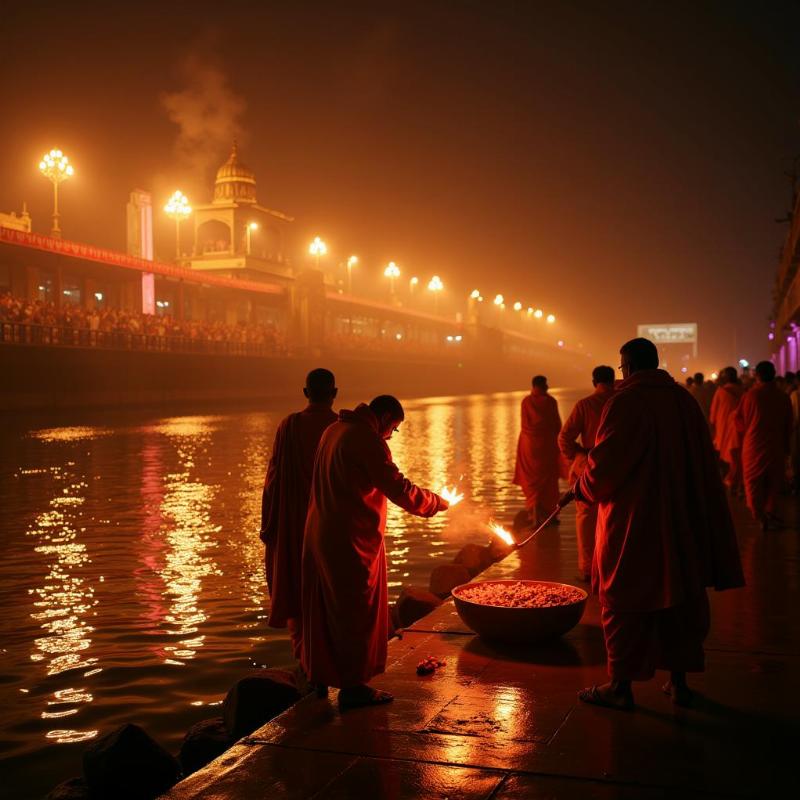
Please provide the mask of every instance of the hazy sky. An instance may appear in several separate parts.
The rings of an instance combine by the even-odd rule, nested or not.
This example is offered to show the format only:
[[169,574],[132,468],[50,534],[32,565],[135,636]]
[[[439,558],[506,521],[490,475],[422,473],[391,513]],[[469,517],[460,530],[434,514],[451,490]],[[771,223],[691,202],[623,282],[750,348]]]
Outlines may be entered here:
[[[214,172],[238,135],[243,160],[257,172],[259,202],[294,215],[294,260],[302,260],[308,238],[321,233],[337,258],[356,251],[373,274],[390,259],[423,278],[439,272],[451,291],[497,293],[554,311],[570,336],[603,353],[634,334],[637,322],[699,322],[701,367],[767,355],[766,326],[777,254],[787,227],[773,221],[787,211],[791,186],[784,174],[800,151],[800,4],[769,2],[435,2],[140,2],[9,3],[0,22],[0,210],[9,211],[27,201],[38,232],[49,230],[50,194],[36,167],[42,153],[56,145],[69,154],[78,174],[63,190],[62,223],[66,237],[124,249],[124,205],[132,187],[151,189],[159,206],[177,185],[197,204],[209,200]],[[159,214],[157,250],[170,257],[173,233]]]

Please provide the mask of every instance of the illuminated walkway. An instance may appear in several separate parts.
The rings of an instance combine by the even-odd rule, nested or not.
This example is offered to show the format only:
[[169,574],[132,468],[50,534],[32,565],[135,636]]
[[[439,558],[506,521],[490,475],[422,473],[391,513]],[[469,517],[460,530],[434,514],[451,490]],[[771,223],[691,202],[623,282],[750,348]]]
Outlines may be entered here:
[[[714,622],[707,644],[707,672],[691,681],[699,695],[694,709],[674,711],[656,680],[635,686],[638,709],[632,714],[585,706],[576,700],[577,689],[606,680],[603,646],[596,603],[591,601],[582,623],[560,642],[536,650],[502,649],[484,643],[464,628],[449,602],[390,644],[390,667],[374,685],[393,692],[397,699],[391,705],[339,714],[334,702],[308,698],[236,745],[208,768],[190,777],[167,796],[172,800],[188,798],[492,798],[499,800],[530,798],[638,798],[735,796],[776,797],[798,786],[795,755],[800,714],[800,593],[797,528],[763,536],[734,502],[748,589],[711,596]],[[512,561],[494,566],[484,577],[517,576],[572,581],[575,574],[573,517],[570,512],[559,530],[550,529]],[[448,665],[435,676],[419,678],[414,671],[418,660],[429,653],[445,657]]]

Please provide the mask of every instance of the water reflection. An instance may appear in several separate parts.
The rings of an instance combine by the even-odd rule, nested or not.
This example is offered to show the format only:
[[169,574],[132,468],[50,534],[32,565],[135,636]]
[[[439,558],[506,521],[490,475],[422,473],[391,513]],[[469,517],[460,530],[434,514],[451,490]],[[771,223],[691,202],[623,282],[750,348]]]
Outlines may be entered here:
[[164,585],[164,592],[169,604],[162,622],[163,632],[170,636],[180,637],[176,643],[162,646],[162,655],[165,663],[179,665],[194,657],[206,638],[198,630],[208,616],[198,601],[204,577],[220,573],[211,553],[219,547],[218,534],[222,527],[211,523],[211,506],[217,489],[192,477],[197,461],[208,452],[217,417],[183,417],[164,421],[155,429],[170,439],[176,450],[181,470],[165,475],[161,512],[164,522],[162,530],[164,544],[163,561],[159,573]]
[[[50,499],[48,509],[37,516],[26,534],[35,540],[34,552],[43,558],[47,571],[41,585],[28,591],[34,598],[31,618],[45,634],[34,639],[30,660],[43,664],[45,673],[49,678],[68,671],[91,668],[98,660],[89,654],[94,629],[86,619],[97,604],[93,587],[80,572],[91,563],[85,543],[81,541],[80,513],[87,484],[70,476],[57,466],[50,471],[60,492]],[[41,719],[53,719],[77,715],[80,705],[93,701],[92,695],[83,688],[55,691],[46,701],[47,708],[40,713]],[[91,739],[98,731],[72,731],[68,734]],[[49,731],[46,737],[63,742],[63,731]]]

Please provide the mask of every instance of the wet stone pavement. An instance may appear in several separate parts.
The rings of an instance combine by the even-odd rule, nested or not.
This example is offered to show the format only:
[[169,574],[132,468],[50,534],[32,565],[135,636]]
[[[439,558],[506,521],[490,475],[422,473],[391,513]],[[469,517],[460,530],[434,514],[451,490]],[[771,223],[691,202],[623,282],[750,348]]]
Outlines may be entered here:
[[[390,705],[339,713],[333,692],[329,701],[309,697],[243,740],[210,765],[178,785],[166,796],[171,800],[239,798],[441,798],[513,800],[549,798],[620,799],[795,796],[800,786],[795,765],[800,720],[800,581],[797,515],[787,501],[786,516],[795,520],[788,529],[763,535],[749,519],[739,500],[732,501],[748,585],[746,589],[710,595],[713,614],[705,674],[689,677],[697,695],[692,709],[675,709],[660,689],[664,676],[634,686],[637,708],[632,714],[587,706],[576,700],[577,689],[606,681],[604,648],[596,600],[591,597],[582,622],[566,636],[543,647],[502,647],[482,641],[462,624],[450,601],[390,643],[388,670],[373,684],[396,695]],[[550,528],[527,547],[486,571],[482,578],[518,577],[575,582],[574,511],[566,510],[560,529]],[[416,663],[431,653],[448,662],[431,676],[417,677]]]

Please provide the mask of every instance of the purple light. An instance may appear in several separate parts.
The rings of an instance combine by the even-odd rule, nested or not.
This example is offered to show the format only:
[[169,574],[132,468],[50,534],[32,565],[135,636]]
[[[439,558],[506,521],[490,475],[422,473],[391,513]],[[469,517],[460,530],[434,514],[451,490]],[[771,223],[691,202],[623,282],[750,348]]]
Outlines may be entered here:
[[768,338],[770,341],[774,340],[774,333],[770,332],[769,334],[768,332]]

